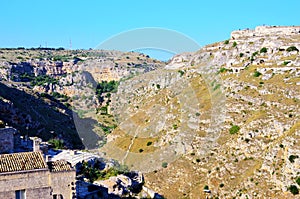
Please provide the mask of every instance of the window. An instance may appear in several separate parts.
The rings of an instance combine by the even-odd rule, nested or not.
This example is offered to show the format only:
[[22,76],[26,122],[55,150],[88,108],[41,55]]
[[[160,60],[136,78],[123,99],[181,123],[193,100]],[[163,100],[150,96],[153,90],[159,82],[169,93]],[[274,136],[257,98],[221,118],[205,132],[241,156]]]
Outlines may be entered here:
[[54,194],[53,197],[53,199],[63,199],[63,198],[62,194]]
[[26,199],[26,195],[25,190],[19,190],[15,191],[15,193],[16,199]]

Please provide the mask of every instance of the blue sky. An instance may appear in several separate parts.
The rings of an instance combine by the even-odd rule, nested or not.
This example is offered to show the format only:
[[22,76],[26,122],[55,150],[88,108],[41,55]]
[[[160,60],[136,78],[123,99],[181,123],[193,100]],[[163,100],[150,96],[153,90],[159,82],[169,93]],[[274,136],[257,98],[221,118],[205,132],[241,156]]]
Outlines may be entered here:
[[231,31],[236,29],[253,28],[258,25],[268,24],[269,25],[300,25],[299,14],[300,2],[296,0],[292,1],[272,1],[268,0],[260,1],[256,0],[248,1],[217,1],[213,0],[205,1],[197,1],[187,0],[183,1],[153,0],[150,1],[138,0],[82,1],[55,0],[47,1],[40,1],[9,0],[11,1],[1,1],[0,12],[1,29],[0,34],[0,47],[17,47],[19,46],[30,47],[46,46],[51,47],[62,47],[69,48],[69,42],[71,38],[73,49],[82,49],[93,48],[108,38],[118,33],[137,28],[150,27],[157,27],[170,29],[178,31],[194,39],[198,44],[202,46],[209,43],[222,40],[229,38]]

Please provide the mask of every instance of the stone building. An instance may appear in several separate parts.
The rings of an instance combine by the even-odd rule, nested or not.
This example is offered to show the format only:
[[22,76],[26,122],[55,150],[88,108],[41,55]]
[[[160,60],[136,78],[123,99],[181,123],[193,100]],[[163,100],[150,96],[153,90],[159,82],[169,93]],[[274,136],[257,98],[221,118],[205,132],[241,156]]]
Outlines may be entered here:
[[14,138],[17,133],[17,130],[13,128],[9,127],[7,128],[0,128],[0,154],[5,153],[10,153],[14,152]]
[[75,182],[76,172],[67,161],[58,161],[46,163],[41,152],[24,152],[20,153],[4,154],[0,155],[0,198],[11,199],[34,199],[38,198],[45,199],[66,199],[75,198],[76,192]]
[[40,146],[43,140],[37,137],[20,136],[20,133],[14,128],[10,127],[6,127],[4,128],[0,128],[0,154],[11,153],[21,152],[36,151],[41,151]]
[[51,183],[51,184],[53,199],[57,198],[58,199],[60,198],[63,199],[75,198],[76,194],[76,190],[75,183],[76,174],[75,170],[71,167],[71,164],[66,161],[62,160],[57,160],[59,161],[48,162],[48,167],[50,171]]

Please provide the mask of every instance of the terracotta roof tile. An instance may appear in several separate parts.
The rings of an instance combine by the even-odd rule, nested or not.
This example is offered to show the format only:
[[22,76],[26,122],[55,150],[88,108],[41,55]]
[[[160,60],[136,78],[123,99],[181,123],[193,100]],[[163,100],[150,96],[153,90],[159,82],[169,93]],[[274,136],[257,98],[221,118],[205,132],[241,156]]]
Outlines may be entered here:
[[69,171],[73,170],[73,169],[70,163],[64,160],[56,160],[58,161],[48,162],[47,163],[49,168],[51,172],[67,171]]
[[47,166],[45,162],[41,153],[42,152],[24,152],[22,153],[2,154],[0,156],[0,173],[11,172],[22,171],[39,169],[43,169],[47,168]]

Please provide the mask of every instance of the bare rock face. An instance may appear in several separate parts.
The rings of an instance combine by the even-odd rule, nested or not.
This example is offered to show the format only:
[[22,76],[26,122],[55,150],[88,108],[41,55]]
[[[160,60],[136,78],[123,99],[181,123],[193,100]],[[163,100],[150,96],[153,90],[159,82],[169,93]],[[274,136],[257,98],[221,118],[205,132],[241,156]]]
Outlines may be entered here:
[[247,37],[263,36],[270,35],[287,36],[291,36],[296,35],[300,33],[300,26],[259,26],[252,30],[250,29],[233,31],[231,34],[231,38],[233,39],[237,39]]

